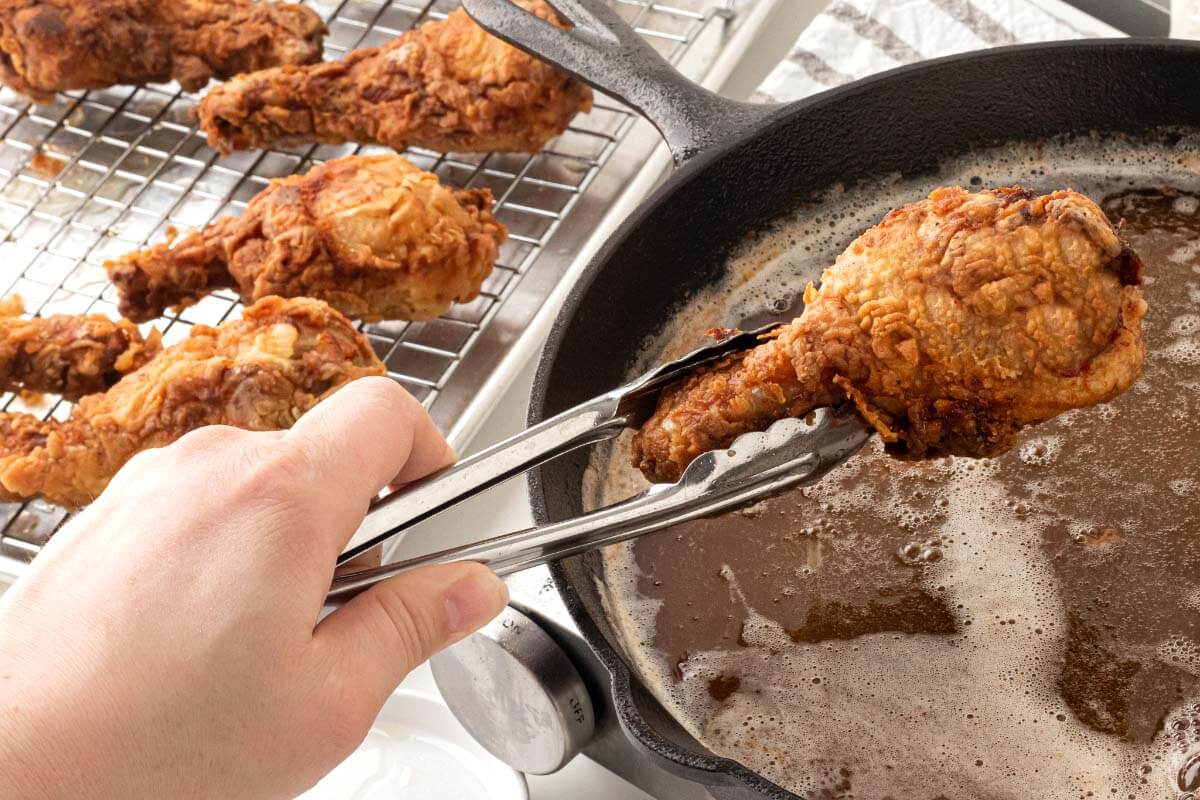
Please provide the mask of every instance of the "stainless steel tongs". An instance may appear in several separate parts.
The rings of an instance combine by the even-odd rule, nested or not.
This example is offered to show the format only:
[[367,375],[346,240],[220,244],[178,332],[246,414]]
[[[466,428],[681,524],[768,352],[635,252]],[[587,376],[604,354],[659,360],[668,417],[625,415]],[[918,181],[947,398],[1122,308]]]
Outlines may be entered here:
[[[729,449],[710,452],[692,462],[677,483],[655,485],[634,497],[575,518],[540,527],[518,531],[368,569],[339,575],[331,587],[330,598],[336,601],[388,577],[421,565],[466,560],[480,561],[502,575],[718,512],[800,484],[813,482],[856,451],[872,433],[858,418],[822,409],[806,420],[785,418],[764,432],[742,435]],[[774,325],[735,335],[663,365],[621,387],[575,407],[376,502],[338,561],[340,565],[420,522],[484,490],[578,447],[616,437],[626,428],[642,425],[652,414],[660,391],[699,367],[755,345]]]

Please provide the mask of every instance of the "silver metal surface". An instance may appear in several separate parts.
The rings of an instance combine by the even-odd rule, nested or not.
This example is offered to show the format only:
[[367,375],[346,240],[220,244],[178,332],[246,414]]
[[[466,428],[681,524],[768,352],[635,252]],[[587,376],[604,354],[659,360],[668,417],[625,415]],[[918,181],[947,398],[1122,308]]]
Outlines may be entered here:
[[546,421],[412,485],[385,497],[370,511],[338,560],[339,565],[350,560],[421,521],[449,507],[552,458],[584,445],[614,437],[633,423],[632,417],[619,413],[617,397],[605,395]]
[[840,415],[823,408],[806,420],[784,418],[763,431],[738,436],[729,449],[707,452],[693,461],[676,484],[658,484],[627,500],[569,520],[510,533],[335,577],[330,595],[333,603],[397,574],[426,565],[468,560],[481,562],[502,576],[723,511],[804,483],[811,483],[858,450],[873,433],[858,417]]
[[567,654],[538,624],[521,612],[509,606],[487,627],[434,657],[431,662],[433,676],[445,700],[459,721],[488,751],[515,769],[532,774],[547,774],[558,770],[587,745],[595,733],[595,712],[585,684]]
[[[104,261],[163,238],[168,227],[197,228],[224,214],[238,213],[271,179],[307,170],[318,162],[372,148],[321,145],[238,153],[224,160],[208,147],[191,114],[198,97],[167,85],[60,94],[48,105],[31,104],[5,88],[0,96],[0,293],[23,295],[29,313],[116,313],[115,295],[101,267]],[[659,142],[652,128],[619,103],[598,95],[593,112],[579,117],[539,154],[442,154],[410,149],[405,156],[455,187],[489,187],[497,199],[496,213],[512,234],[479,298],[429,322],[384,322],[364,329],[391,375],[420,399],[455,446],[462,447],[536,343],[541,308],[561,292],[563,279],[578,272],[580,253],[599,223],[640,173]],[[748,9],[769,0],[609,0],[666,58],[691,77],[703,77]],[[336,60],[355,47],[378,45],[421,22],[442,17],[457,6],[456,0],[307,0],[329,23],[325,57]],[[60,509],[35,501],[0,505],[0,576],[15,577],[68,515]],[[235,295],[223,290],[175,316],[156,321],[168,343],[184,338],[193,323],[215,324],[239,312]],[[30,400],[0,394],[0,408],[62,418],[70,407],[56,398]]]
[[612,676],[605,665],[600,662],[572,618],[547,568],[539,567],[514,574],[506,579],[510,592],[510,604],[530,618],[558,644],[571,660],[590,691],[596,718],[596,733],[583,750],[583,754],[653,797],[674,800],[712,800],[716,797],[729,800],[729,795],[710,793],[704,785],[664,767],[661,760],[638,743],[620,724],[611,691]]

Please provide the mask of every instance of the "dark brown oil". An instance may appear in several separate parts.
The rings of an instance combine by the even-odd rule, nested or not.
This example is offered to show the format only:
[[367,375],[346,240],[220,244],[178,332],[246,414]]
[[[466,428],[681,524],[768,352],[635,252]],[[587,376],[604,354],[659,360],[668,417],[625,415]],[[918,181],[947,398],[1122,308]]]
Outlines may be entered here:
[[1137,385],[1108,406],[1075,412],[1027,432],[1019,448],[992,462],[899,463],[871,447],[816,486],[766,501],[748,511],[688,524],[635,544],[638,594],[657,603],[652,645],[672,666],[674,685],[662,690],[705,742],[798,792],[815,797],[878,798],[1177,798],[1200,783],[1200,488],[1200,197],[1167,188],[1118,190],[1103,205],[1147,263],[1147,363]]

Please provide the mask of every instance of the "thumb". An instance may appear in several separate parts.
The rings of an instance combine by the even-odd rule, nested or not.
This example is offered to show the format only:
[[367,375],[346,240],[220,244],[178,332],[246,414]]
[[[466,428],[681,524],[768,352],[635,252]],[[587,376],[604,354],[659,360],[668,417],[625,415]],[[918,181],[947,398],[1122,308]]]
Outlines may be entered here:
[[437,652],[482,627],[502,610],[508,601],[508,590],[502,580],[484,566],[473,561],[422,568],[394,577],[355,597],[323,620],[315,632],[315,639],[340,654],[335,663],[352,672],[358,688],[372,695],[362,700],[381,705],[410,671]]

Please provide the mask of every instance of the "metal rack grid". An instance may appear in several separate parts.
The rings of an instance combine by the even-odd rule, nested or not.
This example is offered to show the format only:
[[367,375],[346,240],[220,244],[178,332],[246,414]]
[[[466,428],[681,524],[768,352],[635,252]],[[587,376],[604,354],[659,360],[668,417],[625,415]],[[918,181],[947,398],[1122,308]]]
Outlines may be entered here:
[[[318,145],[238,153],[224,160],[207,145],[191,114],[198,97],[169,84],[61,94],[49,105],[32,104],[4,87],[0,96],[0,293],[23,296],[28,314],[101,312],[116,317],[115,293],[101,266],[106,260],[162,239],[169,228],[201,227],[220,215],[237,214],[274,178],[300,172],[328,159],[379,148]],[[617,186],[592,186],[627,138],[638,117],[621,104],[598,94],[593,111],[578,118],[539,154],[443,154],[411,148],[405,156],[453,187],[490,187],[496,199],[496,215],[511,233],[479,298],[428,322],[385,322],[363,328],[391,375],[419,398],[447,432],[489,376],[478,365],[515,337],[497,318],[507,303],[538,306],[548,292],[546,279],[524,280],[535,267],[558,276],[570,254],[548,252],[547,244],[565,226],[588,226],[591,213],[616,199]],[[352,48],[376,46],[427,20],[442,18],[457,6],[457,0],[307,0],[327,22],[326,59],[339,59]],[[609,0],[618,12],[668,59],[679,64],[704,30],[733,19],[746,0]],[[0,573],[18,572],[68,516],[62,509],[36,501],[0,504]],[[179,313],[156,321],[167,344],[183,339],[194,323],[216,324],[234,314],[240,305],[234,293],[221,290]],[[64,418],[71,406],[53,397],[32,402],[12,394],[0,396],[0,409]],[[459,369],[474,350],[474,365],[468,370]],[[573,214],[582,199],[592,212]]]

